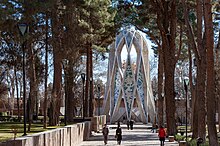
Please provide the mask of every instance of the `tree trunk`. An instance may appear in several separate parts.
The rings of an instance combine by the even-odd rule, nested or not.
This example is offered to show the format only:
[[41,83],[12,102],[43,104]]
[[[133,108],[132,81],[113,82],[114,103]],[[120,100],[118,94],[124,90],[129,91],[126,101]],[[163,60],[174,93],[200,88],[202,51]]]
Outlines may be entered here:
[[193,65],[192,60],[192,56],[191,51],[190,47],[191,49],[191,45],[190,42],[188,46],[189,62],[189,79],[190,83],[189,86],[190,84],[191,96],[191,106],[192,104],[191,109],[191,118],[190,116],[191,120],[191,131],[193,128],[193,121],[194,123],[193,119],[195,112],[197,112],[194,107],[195,107],[195,86],[193,84],[193,78],[192,74],[193,76],[192,71],[193,67],[191,66]]
[[11,76],[8,71],[8,76],[10,77],[10,81],[9,81],[11,85],[11,89],[10,87],[11,91],[11,94],[10,99],[8,96],[8,109],[10,113],[10,115],[13,115],[14,105],[15,91],[15,77],[16,79],[15,74]]
[[46,16],[46,32],[45,36],[46,34],[45,43],[45,74],[44,79],[45,77],[44,81],[45,80],[44,87],[45,91],[44,94],[44,109],[43,107],[44,111],[44,122],[43,120],[44,129],[48,128],[47,127],[47,100],[48,94],[47,83],[48,79],[47,81],[48,75],[48,22],[47,13]]
[[164,123],[164,118],[163,120],[164,114],[164,96],[162,96],[162,94],[164,91],[163,81],[164,69],[163,53],[161,50],[161,49],[160,47],[159,54],[158,69],[158,123],[159,125],[163,125]]
[[53,53],[54,71],[53,84],[52,97],[50,105],[50,112],[49,117],[50,115],[49,121],[49,125],[54,126],[55,126],[60,123],[59,122],[60,109],[61,99],[62,80],[62,54],[60,50],[61,46],[61,41],[59,37],[56,36],[60,36],[59,25],[58,27],[59,22],[58,17],[55,12],[52,18],[52,25],[53,31],[52,29],[54,39],[53,44]]
[[196,96],[197,94],[197,99],[196,103],[198,103],[197,106],[198,116],[198,120],[199,122],[197,123],[198,127],[198,133],[197,137],[201,137],[201,138],[205,139],[206,131],[206,112],[205,103],[206,93],[205,95],[206,87],[205,89],[206,85],[205,83],[206,79],[206,65],[205,56],[205,51],[203,50],[201,50],[201,61],[198,61],[197,64],[197,89]]
[[21,118],[20,111],[20,107],[19,96],[19,92],[18,83],[17,70],[15,66],[14,70],[15,78],[15,83],[17,98],[17,104],[18,116],[18,120],[20,123]]
[[36,102],[37,90],[37,85],[36,74],[35,61],[34,56],[35,58],[33,51],[32,46],[33,45],[29,44],[28,50],[30,51],[28,51],[29,61],[28,59],[29,65],[29,74],[28,72],[30,79],[30,85],[29,102],[29,108],[31,109],[27,109],[29,112],[29,116],[28,116],[29,118],[28,123],[29,121],[28,130],[29,132],[31,129],[31,125],[33,121],[33,115],[35,106],[34,106]]
[[[194,110],[193,117],[193,127],[192,131],[193,135],[192,136],[193,138],[197,138],[198,136],[198,132],[199,118],[198,120],[199,114],[199,101],[201,97],[201,94],[197,94],[199,93],[198,89],[199,85],[200,84],[198,81],[202,82],[202,77],[200,77],[200,72],[201,66],[199,62],[201,62],[201,58],[200,55],[202,43],[202,32],[201,28],[202,8],[201,10],[202,6],[201,5],[197,5],[197,15],[198,17],[197,22],[198,29],[197,33],[198,41],[198,48],[196,45],[195,36],[193,32],[192,27],[190,23],[189,16],[189,12],[185,2],[185,0],[182,0],[182,1],[184,8],[184,17],[187,28],[187,36],[189,40],[191,46],[196,58],[197,70],[196,86],[196,90],[195,94],[196,94],[195,98],[193,100],[193,112]],[[204,121],[202,121],[202,126],[204,126]],[[205,98],[203,92],[203,97],[201,98]],[[205,115],[204,109],[202,111]],[[200,47],[200,52],[198,50]],[[203,118],[200,115],[201,119]],[[202,85],[200,85],[200,86],[204,86]],[[198,4],[198,1],[197,2]],[[203,70],[204,72],[204,69]],[[204,78],[204,75],[203,76]],[[201,92],[201,89],[200,90]],[[204,105],[203,106],[204,108]]]
[[218,123],[219,127],[218,130],[220,133],[220,58],[219,60],[220,56],[220,32],[219,34],[218,43],[216,49],[216,58],[215,56],[216,60],[216,82],[215,80],[216,84],[216,93],[218,101]]
[[[170,20],[170,27],[169,25],[170,32],[170,36],[166,34],[166,39],[164,39],[166,46],[164,49],[165,56],[166,56],[164,60],[165,64],[165,89],[166,107],[167,123],[169,123],[168,126],[168,135],[175,135],[177,131],[176,126],[176,121],[175,114],[176,110],[175,101],[175,95],[174,80],[174,76],[176,60],[175,54],[176,46],[175,42],[176,38],[176,18],[177,20],[176,13],[176,3],[177,2],[173,1],[170,7],[171,7],[170,14],[172,14]],[[166,33],[166,28],[165,31]]]
[[[215,93],[218,103],[217,101],[218,105],[217,103],[218,108],[217,106],[218,112],[218,126],[219,124],[218,128],[218,132],[220,132],[220,67],[219,60],[216,56],[216,68],[215,75],[215,79],[216,93]],[[216,55],[220,56],[219,55],[219,51],[216,50]]]
[[215,146],[219,145],[218,141],[216,125],[215,117],[216,109],[216,103],[215,105],[216,100],[214,92],[215,92],[215,87],[214,64],[214,52],[213,54],[214,47],[214,43],[213,26],[211,6],[211,1],[209,0],[204,0],[204,8],[205,36],[205,45],[207,52],[207,94],[206,92],[207,98],[207,123],[208,127],[209,143],[211,146]]
[[92,57],[93,53],[92,50],[92,46],[90,43],[89,50],[89,57],[90,55],[89,60],[90,64],[89,68],[90,72],[89,75],[90,73],[90,86],[89,84],[90,88],[90,92],[89,90],[90,95],[89,102],[89,117],[93,117],[94,115],[93,110],[94,112],[93,105],[93,101],[94,97],[93,90],[93,62]]
[[176,130],[175,112],[176,110],[175,104],[174,83],[174,75],[176,60],[175,56],[175,52],[176,46],[175,47],[176,33],[176,3],[175,1],[169,2],[165,1],[160,5],[163,5],[163,13],[160,11],[157,12],[157,24],[161,34],[162,38],[162,47],[164,58],[164,63],[165,83],[165,87],[164,85],[165,91],[165,95],[166,113],[167,131],[168,135],[175,135],[177,131]]
[[[174,84],[174,74],[175,66],[171,65],[168,60],[168,58],[171,59],[169,58],[171,57],[167,57],[167,59],[165,59],[165,92],[166,110],[166,119],[167,125],[168,135],[175,135],[176,133],[176,129],[175,112],[176,110],[175,103]],[[169,55],[167,53],[166,56],[168,56]]]
[[85,48],[87,49],[87,53],[86,68],[86,81],[85,96],[85,105],[84,109],[85,113],[84,112],[84,117],[87,117],[89,112],[88,111],[89,109],[88,98],[90,94],[89,95],[89,90],[90,76],[89,72],[90,66],[90,54],[89,56],[90,50],[89,52],[90,48],[89,47]]
[[64,107],[65,107],[64,111],[65,109],[64,118],[65,126],[67,123],[67,116],[68,118],[67,113],[69,113],[69,110],[67,109],[68,107],[69,94],[68,93],[69,89],[68,91],[69,86],[68,83],[69,76],[68,78],[69,74],[67,70],[67,68],[64,64],[63,66],[64,72],[64,92],[65,92],[64,96],[65,94],[64,101],[65,99],[64,104],[65,102]]
[[54,50],[54,81],[52,93],[52,97],[50,107],[50,114],[49,125],[54,126],[58,125],[59,123],[60,108],[61,100],[61,90],[62,76],[61,59],[62,61],[61,56],[58,50]]
[[38,119],[39,109],[38,97],[38,93],[39,91],[37,87],[36,91],[35,104],[36,108],[35,106],[35,114],[36,118],[35,116],[36,120]]
[[[192,126],[192,138],[196,139],[198,136],[198,96],[196,95],[196,91],[198,90],[195,90],[194,93],[195,97],[194,95],[194,99],[192,96],[193,99],[191,100],[193,101],[192,108],[193,115],[192,116],[192,120],[193,118],[192,123],[193,121]],[[197,87],[195,88],[197,89]]]
[[75,102],[74,101],[74,94],[72,88],[73,90],[73,64],[72,60],[69,60],[68,64],[65,70],[65,101],[66,99],[65,105],[67,109],[66,110],[67,117],[66,117],[67,122],[71,122],[73,121],[74,113]]
[[196,58],[197,64],[197,91],[196,96],[197,94],[198,116],[198,137],[200,137],[204,139],[205,141],[206,133],[206,103],[205,105],[206,97],[206,75],[206,51],[204,47],[203,36],[202,32],[203,32],[202,26],[203,10],[203,5],[201,0],[197,0],[197,37],[198,49],[200,56],[200,58]]

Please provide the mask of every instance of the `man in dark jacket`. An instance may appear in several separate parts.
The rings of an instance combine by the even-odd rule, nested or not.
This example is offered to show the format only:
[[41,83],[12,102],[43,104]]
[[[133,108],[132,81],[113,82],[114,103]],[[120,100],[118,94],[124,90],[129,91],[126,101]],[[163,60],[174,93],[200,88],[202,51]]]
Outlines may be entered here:
[[120,146],[121,143],[122,137],[122,130],[120,126],[120,122],[118,122],[118,126],[116,130],[116,134],[117,142]]

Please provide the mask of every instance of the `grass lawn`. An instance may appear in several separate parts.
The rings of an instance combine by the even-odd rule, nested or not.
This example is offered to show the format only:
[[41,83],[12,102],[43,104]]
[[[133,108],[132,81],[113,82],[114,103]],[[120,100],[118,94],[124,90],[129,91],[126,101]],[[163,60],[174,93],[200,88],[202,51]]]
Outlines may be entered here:
[[[2,122],[4,123],[0,123],[0,142],[6,141],[7,140],[12,139],[14,138],[14,134],[13,129],[17,129],[17,133],[16,137],[19,137],[23,135],[23,123],[15,122]],[[51,126],[46,128],[48,129],[43,129],[43,124],[41,123],[33,123],[31,127],[31,131],[29,133],[27,130],[27,134],[29,135],[40,132],[48,130],[53,129],[60,127],[61,127],[65,126],[62,124],[59,126]],[[28,123],[27,126],[28,128]]]

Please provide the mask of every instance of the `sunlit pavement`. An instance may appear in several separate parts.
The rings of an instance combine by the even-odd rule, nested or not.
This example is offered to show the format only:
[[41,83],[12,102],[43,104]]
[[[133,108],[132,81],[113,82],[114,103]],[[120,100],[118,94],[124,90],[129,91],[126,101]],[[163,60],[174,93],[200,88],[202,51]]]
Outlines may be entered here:
[[[122,129],[122,133],[123,137],[122,141],[121,146],[147,146],[145,145],[152,146],[160,146],[160,142],[158,139],[158,133],[152,133],[150,127],[150,125],[136,124],[135,124],[133,130],[127,130],[127,129],[126,125],[121,125]],[[104,145],[102,133],[93,133],[89,140],[85,141],[82,142],[80,146],[99,146]],[[113,146],[117,145],[117,143],[115,137],[114,137],[116,129],[116,125],[108,125],[110,130],[108,142],[107,146]],[[166,139],[165,144],[165,146],[177,146],[180,145],[176,142],[169,142],[168,139]]]

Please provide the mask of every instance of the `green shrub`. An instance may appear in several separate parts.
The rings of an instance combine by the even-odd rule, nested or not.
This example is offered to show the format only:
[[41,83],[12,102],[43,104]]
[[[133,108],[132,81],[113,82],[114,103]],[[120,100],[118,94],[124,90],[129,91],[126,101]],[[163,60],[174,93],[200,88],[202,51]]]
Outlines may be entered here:
[[0,116],[7,116],[7,112],[0,112]]
[[175,136],[175,140],[177,141],[181,141],[185,139],[185,136],[183,136],[178,134],[176,135]]
[[199,145],[202,146],[209,146],[209,143],[208,142],[204,142],[206,143]]
[[198,140],[194,139],[190,141],[188,141],[188,145],[191,146],[196,146],[197,145],[197,141]]
[[[188,141],[188,145],[191,146],[196,146],[197,144],[197,140],[196,139],[192,139],[194,140]],[[199,145],[202,146],[209,146],[209,143],[207,141],[204,143]]]

